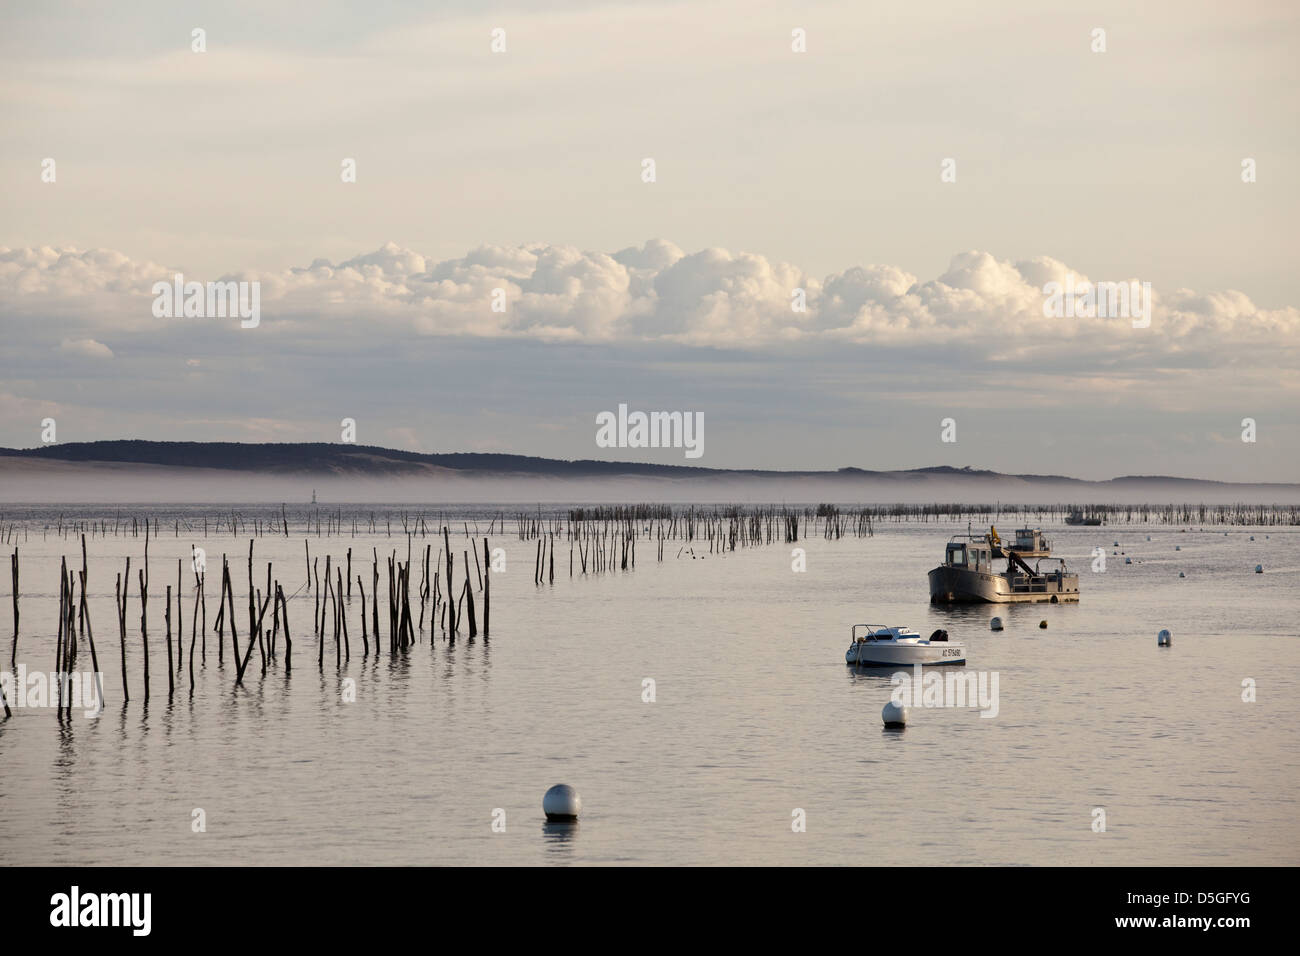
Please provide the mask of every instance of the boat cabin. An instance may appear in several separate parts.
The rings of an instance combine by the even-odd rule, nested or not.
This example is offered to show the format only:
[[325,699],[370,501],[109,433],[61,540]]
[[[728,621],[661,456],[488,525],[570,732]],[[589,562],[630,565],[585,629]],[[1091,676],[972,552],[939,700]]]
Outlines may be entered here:
[[988,573],[993,573],[993,554],[991,546],[983,542],[971,542],[967,543],[950,541],[947,546],[945,558],[945,566],[967,570]]
[[1050,553],[1050,543],[1039,529],[1024,528],[1016,530],[1014,543],[1007,548],[1022,553],[1038,554],[1045,555]]

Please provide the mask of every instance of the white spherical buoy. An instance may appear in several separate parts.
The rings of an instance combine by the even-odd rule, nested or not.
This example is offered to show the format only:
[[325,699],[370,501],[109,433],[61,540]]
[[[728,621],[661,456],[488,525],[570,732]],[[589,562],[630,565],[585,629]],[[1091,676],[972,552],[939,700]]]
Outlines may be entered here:
[[1157,634],[1158,646],[1165,647],[1171,646],[1172,637],[1171,632],[1167,629],[1163,629]]
[[909,713],[908,708],[893,699],[885,704],[882,713],[882,719],[885,727],[891,729],[900,729],[905,727]]
[[1255,573],[1262,574],[1263,570],[1262,565],[1256,565],[1255,569]]
[[545,794],[543,800],[543,809],[548,821],[575,821],[581,809],[581,800],[577,791],[571,786],[564,784],[557,784],[549,789]]
[[990,622],[990,628],[994,631],[1002,631],[1004,626],[1001,618],[994,616]]

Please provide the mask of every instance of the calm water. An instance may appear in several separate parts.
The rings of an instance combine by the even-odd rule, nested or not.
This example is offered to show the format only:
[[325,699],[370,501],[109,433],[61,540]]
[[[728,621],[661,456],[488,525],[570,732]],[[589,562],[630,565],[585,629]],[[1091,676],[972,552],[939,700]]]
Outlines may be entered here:
[[[669,545],[662,565],[643,541],[636,571],[570,579],[558,542],[556,584],[533,587],[534,543],[495,533],[509,564],[492,582],[492,640],[423,643],[399,656],[362,656],[357,589],[351,607],[352,660],[336,671],[330,643],[324,673],[317,668],[309,595],[290,602],[295,667],[260,674],[255,652],[244,690],[233,689],[234,666],[217,666],[213,635],[191,700],[186,675],[168,704],[161,593],[186,559],[186,649],[191,601],[190,544],[208,551],[208,624],[215,618],[222,549],[232,555],[241,644],[246,635],[246,537],[161,537],[150,544],[151,703],[142,705],[138,589],[128,607],[128,661],[133,699],[123,707],[113,586],[127,553],[138,568],[144,538],[91,539],[92,616],[109,705],[100,718],[57,723],[52,710],[22,709],[0,727],[0,842],[6,863],[93,864],[989,863],[996,864],[1300,864],[1295,794],[1300,781],[1300,682],[1296,676],[1300,607],[1300,533],[1287,529],[1049,528],[1057,549],[1081,575],[1081,605],[932,609],[925,581],[954,525],[879,526],[871,539],[806,540],[807,573],[792,573],[789,545],[692,558]],[[1000,714],[987,720],[975,709],[915,709],[906,732],[883,732],[879,712],[891,693],[888,674],[856,673],[842,664],[851,624],[869,622],[945,629],[968,645],[968,671],[998,672]],[[18,658],[31,670],[53,670],[59,556],[80,565],[79,544],[35,530],[22,542],[22,625]],[[305,579],[302,535],[257,540],[254,577],[261,583],[269,559],[289,594]],[[406,549],[404,537],[311,538],[312,554],[342,556],[348,546],[369,592],[369,547]],[[540,811],[541,794],[556,781],[575,785],[585,802],[580,825],[547,827]],[[10,635],[7,585],[0,625],[6,668]],[[1106,547],[1107,572],[1089,573],[1091,548]],[[357,702],[341,701],[342,678],[356,680]],[[205,810],[207,832],[190,832],[193,809]],[[1093,808],[1105,808],[1107,833],[1093,833]],[[791,832],[793,809],[806,811],[807,832]],[[1244,679],[1257,682],[1257,702],[1241,702]],[[643,678],[655,680],[656,702],[642,702]],[[1173,648],[1157,648],[1156,631],[1173,631]],[[506,832],[491,830],[495,808],[505,810]],[[987,628],[995,613],[1007,622],[1002,634]]]

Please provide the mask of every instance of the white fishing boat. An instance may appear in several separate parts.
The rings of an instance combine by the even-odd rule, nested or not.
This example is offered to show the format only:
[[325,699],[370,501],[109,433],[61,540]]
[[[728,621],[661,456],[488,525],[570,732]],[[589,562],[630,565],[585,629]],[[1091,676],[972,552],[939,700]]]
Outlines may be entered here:
[[[931,604],[975,602],[1004,603],[1076,603],[1080,600],[1078,575],[1069,571],[1062,559],[1049,559],[1050,545],[1037,529],[1018,530],[1016,544],[1006,544],[992,528],[988,534],[978,536],[971,534],[954,536],[947,544],[944,563],[929,572]],[[1043,560],[1056,560],[1056,570],[1045,570],[1040,566]],[[994,565],[995,560],[1006,560],[1006,570],[997,571]],[[1039,558],[1032,567],[1025,560],[1026,555]]]
[[936,630],[927,640],[910,628],[859,624],[852,627],[852,642],[845,655],[846,664],[864,666],[897,666],[955,664],[965,665],[965,648],[963,643],[949,641],[946,630]]

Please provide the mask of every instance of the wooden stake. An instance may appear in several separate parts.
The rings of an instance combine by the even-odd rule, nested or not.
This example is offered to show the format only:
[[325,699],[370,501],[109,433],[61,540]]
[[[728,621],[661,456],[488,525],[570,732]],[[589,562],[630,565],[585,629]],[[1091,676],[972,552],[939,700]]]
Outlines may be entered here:
[[168,667],[169,700],[173,695],[174,691],[173,668],[173,653],[171,641],[172,637],[171,624],[171,588],[169,584],[166,588],[166,596],[165,613]]
[[149,698],[149,657],[147,635],[147,578],[144,568],[138,571],[141,599],[141,632],[144,662],[144,700],[147,705]]
[[19,624],[19,558],[18,549],[15,548],[11,561],[13,620],[13,638],[11,656],[11,672],[16,673],[16,649],[18,640]]

